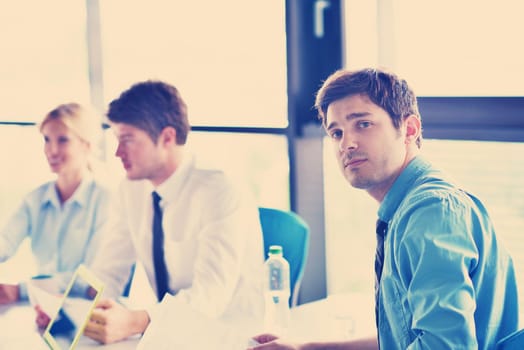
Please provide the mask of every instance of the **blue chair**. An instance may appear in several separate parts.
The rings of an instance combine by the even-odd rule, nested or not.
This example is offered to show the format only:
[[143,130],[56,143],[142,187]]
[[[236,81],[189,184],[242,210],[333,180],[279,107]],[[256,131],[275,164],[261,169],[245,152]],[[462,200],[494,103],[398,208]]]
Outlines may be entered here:
[[283,247],[284,256],[290,265],[290,306],[293,307],[297,305],[300,286],[304,271],[305,264],[307,259],[309,246],[309,236],[310,230],[308,225],[300,216],[293,212],[270,208],[261,207],[259,210],[260,219],[264,241],[264,255],[267,259],[270,245],[279,245]]
[[496,350],[520,350],[524,349],[524,329],[521,329],[507,336],[499,341],[496,346]]
[[122,296],[125,297],[129,297],[130,292],[134,276],[135,272],[136,264],[135,262],[131,267],[129,278],[126,284],[122,293]]

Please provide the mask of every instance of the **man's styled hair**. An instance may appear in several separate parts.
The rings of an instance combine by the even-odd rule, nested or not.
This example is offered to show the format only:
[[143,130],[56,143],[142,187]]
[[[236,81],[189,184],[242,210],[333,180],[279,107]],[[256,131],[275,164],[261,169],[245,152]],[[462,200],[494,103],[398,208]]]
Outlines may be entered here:
[[176,131],[176,143],[182,145],[186,143],[188,134],[190,130],[187,114],[187,107],[178,90],[173,86],[161,81],[146,81],[135,84],[110,103],[107,116],[110,121],[116,123],[125,123],[138,128],[146,132],[151,138],[156,143],[160,134],[165,127],[173,127]]
[[[318,116],[324,126],[326,126],[326,116],[329,105],[333,102],[349,96],[358,95],[367,95],[371,101],[386,111],[392,120],[394,126],[399,130],[402,120],[410,115],[415,115],[420,119],[417,100],[413,90],[408,86],[407,82],[394,74],[383,70],[368,68],[354,71],[344,70],[338,70],[328,77],[318,91],[316,96],[315,107],[318,112]],[[421,143],[421,135],[415,142],[420,149]]]

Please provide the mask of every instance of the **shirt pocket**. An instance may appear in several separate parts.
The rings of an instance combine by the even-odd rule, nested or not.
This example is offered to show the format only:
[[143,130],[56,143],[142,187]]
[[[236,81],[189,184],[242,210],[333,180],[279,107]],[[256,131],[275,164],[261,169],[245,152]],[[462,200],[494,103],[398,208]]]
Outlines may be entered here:
[[91,242],[90,230],[83,228],[68,228],[66,231],[59,247],[60,255],[59,259],[61,267],[64,271],[70,271],[75,269],[80,264],[84,262],[87,250]]
[[197,248],[197,241],[193,239],[191,240],[178,241],[176,240],[166,240],[164,244],[164,256],[168,272],[170,277],[169,282],[170,287],[176,290],[189,287],[193,278],[195,268]]

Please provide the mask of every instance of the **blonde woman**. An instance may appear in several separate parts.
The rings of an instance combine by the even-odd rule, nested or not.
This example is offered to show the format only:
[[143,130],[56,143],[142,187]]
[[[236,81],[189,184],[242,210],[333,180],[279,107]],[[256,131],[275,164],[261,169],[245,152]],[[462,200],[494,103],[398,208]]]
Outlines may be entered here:
[[[82,263],[89,264],[94,257],[97,245],[107,220],[110,191],[93,177],[91,155],[96,145],[96,135],[100,130],[100,119],[90,110],[76,103],[60,105],[48,113],[40,124],[39,129],[44,139],[44,152],[52,172],[56,174],[56,180],[45,183],[28,194],[0,232],[0,263],[5,261],[13,255],[23,240],[28,236],[31,240],[31,249],[36,261],[39,276],[46,275],[51,283],[60,292],[64,291],[75,269]],[[27,285],[23,282],[19,284],[0,284],[0,304],[7,304],[27,299]],[[86,286],[75,286],[79,295]]]

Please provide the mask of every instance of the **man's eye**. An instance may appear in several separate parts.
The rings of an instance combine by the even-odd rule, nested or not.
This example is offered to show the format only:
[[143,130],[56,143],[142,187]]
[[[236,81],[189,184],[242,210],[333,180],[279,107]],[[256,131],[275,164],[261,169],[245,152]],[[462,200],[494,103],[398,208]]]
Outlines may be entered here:
[[336,139],[340,139],[342,135],[342,132],[339,130],[335,130],[330,133],[331,138]]
[[362,121],[358,122],[358,127],[361,128],[367,128],[372,125],[371,124],[369,121]]

